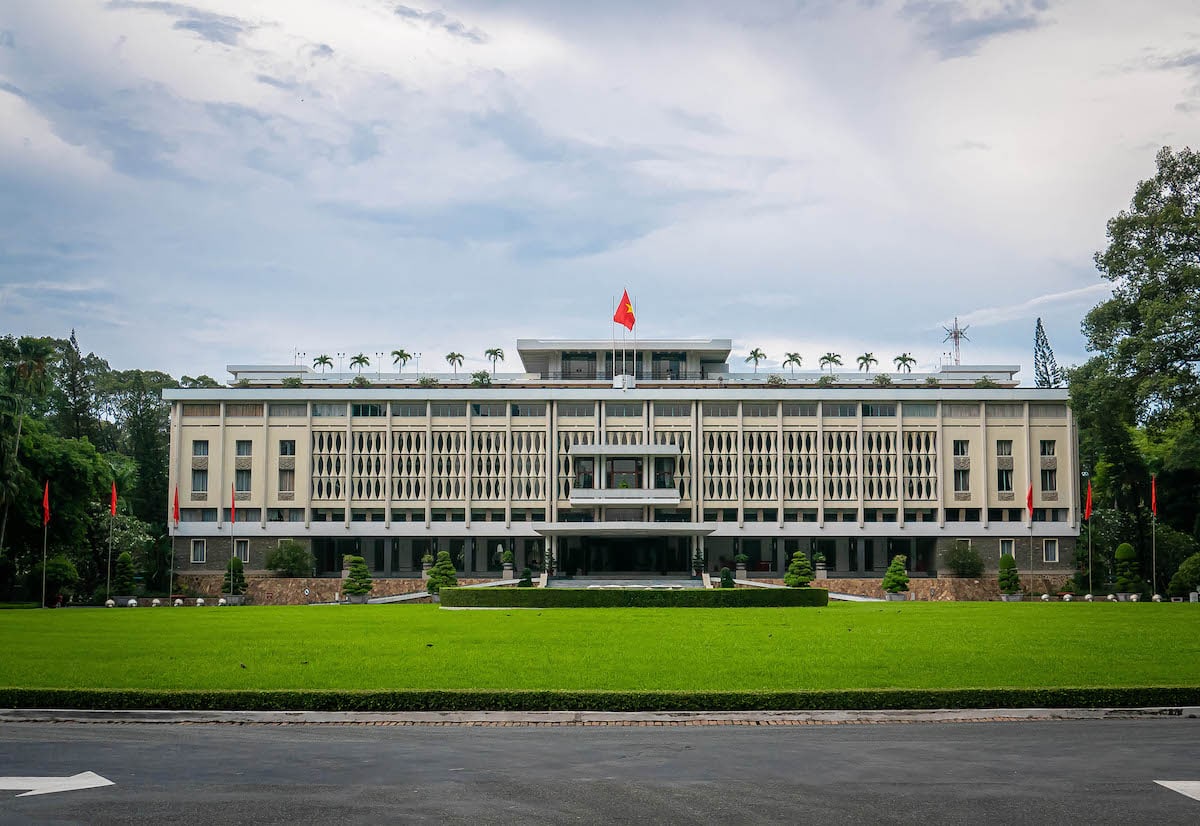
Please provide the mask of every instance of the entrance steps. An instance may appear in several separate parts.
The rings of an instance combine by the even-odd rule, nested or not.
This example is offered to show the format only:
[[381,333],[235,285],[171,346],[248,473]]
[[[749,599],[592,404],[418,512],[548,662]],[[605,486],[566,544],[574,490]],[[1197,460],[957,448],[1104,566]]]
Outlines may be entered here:
[[610,576],[589,576],[568,579],[562,578],[553,578],[548,581],[546,587],[571,588],[617,588],[666,590],[687,589],[700,589],[704,587],[702,581],[688,577],[632,577]]

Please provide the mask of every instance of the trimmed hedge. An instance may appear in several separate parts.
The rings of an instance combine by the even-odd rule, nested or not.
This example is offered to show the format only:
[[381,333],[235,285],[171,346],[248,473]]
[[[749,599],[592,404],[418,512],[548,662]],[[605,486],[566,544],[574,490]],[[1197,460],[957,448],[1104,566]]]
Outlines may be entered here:
[[637,607],[706,608],[729,607],[825,607],[829,603],[828,590],[813,588],[780,589],[770,588],[653,590],[560,588],[531,589],[487,588],[442,588],[440,604],[444,607],[532,608],[630,608]]
[[449,711],[740,711],[1009,708],[1091,708],[1200,705],[1200,687],[927,689],[896,689],[821,691],[742,691],[720,692],[647,691],[425,690],[395,691],[331,691],[313,690],[241,691],[0,688],[0,708],[144,710],[362,711],[367,712]]

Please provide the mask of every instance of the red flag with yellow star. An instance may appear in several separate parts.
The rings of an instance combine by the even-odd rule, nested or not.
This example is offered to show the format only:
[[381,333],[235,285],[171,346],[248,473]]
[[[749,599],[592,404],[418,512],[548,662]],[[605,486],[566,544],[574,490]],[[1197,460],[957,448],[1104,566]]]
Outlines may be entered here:
[[613,317],[613,321],[624,326],[629,330],[633,329],[635,322],[635,314],[627,290],[624,290],[621,301]]

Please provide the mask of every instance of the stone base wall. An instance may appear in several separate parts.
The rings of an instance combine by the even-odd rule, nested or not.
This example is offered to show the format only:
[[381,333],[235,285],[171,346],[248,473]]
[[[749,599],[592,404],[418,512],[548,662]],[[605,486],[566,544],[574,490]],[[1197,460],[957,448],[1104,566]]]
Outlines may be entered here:
[[[909,591],[912,599],[920,601],[994,601],[1000,598],[999,586],[995,579],[940,578],[912,578],[909,583]],[[884,596],[881,579],[814,579],[812,586],[826,588],[832,592],[860,596],[880,598]],[[1057,593],[1059,588],[1071,578],[1052,573],[1052,575],[1021,576],[1022,590],[1027,594]],[[756,579],[756,581],[784,584],[782,579]]]
[[[334,602],[335,595],[344,600],[344,580],[337,577],[303,578],[291,578],[247,575],[246,603],[256,605],[302,605],[316,603]],[[425,580],[420,578],[375,579],[370,597],[393,596],[425,591]],[[176,582],[181,586],[186,586],[207,597],[218,597],[223,578],[221,574],[185,574],[176,576]],[[457,581],[462,585],[477,584],[494,580],[461,578]]]

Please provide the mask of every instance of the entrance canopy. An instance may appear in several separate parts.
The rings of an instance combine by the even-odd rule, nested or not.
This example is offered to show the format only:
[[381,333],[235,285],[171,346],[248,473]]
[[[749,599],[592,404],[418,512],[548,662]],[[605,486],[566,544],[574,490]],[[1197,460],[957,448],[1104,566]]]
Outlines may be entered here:
[[627,521],[623,522],[568,522],[540,525],[534,529],[537,534],[545,536],[632,537],[706,536],[714,532],[715,528],[692,522],[646,522]]

